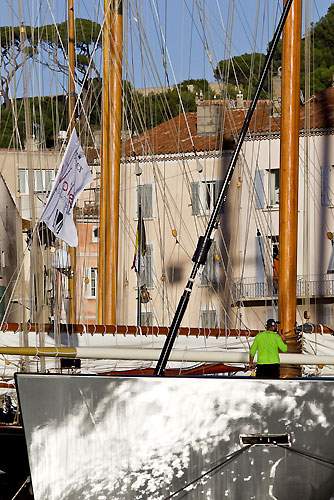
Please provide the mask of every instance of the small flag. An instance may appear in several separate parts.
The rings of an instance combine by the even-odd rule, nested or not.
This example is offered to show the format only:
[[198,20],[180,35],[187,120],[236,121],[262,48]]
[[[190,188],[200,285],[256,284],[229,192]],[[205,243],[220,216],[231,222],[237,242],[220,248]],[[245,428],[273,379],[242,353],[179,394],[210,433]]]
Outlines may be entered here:
[[75,130],[74,128],[63,157],[54,185],[42,214],[41,219],[56,236],[64,241],[69,245],[73,247],[78,246],[78,237],[76,228],[73,219],[73,207],[77,199],[85,187],[93,181],[93,179]]
[[[143,274],[145,270],[145,261],[144,257],[146,252],[146,235],[145,228],[143,220],[138,220],[138,223],[136,235],[136,244],[134,257],[133,262],[131,269],[135,268],[136,273]],[[141,249],[139,249],[139,236],[141,236]],[[140,270],[139,267],[139,261],[138,257],[140,253]]]

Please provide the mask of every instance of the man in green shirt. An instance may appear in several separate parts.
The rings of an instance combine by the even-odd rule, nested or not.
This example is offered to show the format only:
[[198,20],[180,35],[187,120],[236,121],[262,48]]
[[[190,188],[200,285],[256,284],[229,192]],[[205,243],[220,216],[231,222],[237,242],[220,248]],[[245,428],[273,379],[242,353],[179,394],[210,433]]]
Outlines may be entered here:
[[255,369],[254,360],[254,356],[258,350],[258,356],[256,374],[256,378],[279,378],[280,372],[279,350],[286,353],[288,348],[286,344],[285,334],[283,332],[281,335],[277,333],[277,325],[280,323],[270,318],[266,323],[266,330],[257,334],[251,347],[250,352],[250,360],[249,369]]

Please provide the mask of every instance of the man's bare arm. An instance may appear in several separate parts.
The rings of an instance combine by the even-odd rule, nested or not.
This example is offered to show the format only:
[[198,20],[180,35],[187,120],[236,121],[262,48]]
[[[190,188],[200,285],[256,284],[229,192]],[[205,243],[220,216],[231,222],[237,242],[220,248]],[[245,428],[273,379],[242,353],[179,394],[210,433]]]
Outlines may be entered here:
[[254,356],[251,356],[250,354],[249,369],[252,370],[255,368],[255,365],[253,361],[254,361]]
[[281,332],[279,334],[282,339],[285,344],[286,342],[286,336],[285,331],[284,333],[282,329]]

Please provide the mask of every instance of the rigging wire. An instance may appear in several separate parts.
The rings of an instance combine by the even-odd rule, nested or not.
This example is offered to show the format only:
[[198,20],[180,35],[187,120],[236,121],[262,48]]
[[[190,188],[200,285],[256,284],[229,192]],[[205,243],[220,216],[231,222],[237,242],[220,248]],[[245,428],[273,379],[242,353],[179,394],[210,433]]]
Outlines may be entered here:
[[[166,180],[163,175],[162,178],[163,179],[159,182],[161,182],[162,190],[164,190],[164,187],[166,183]],[[172,228],[173,226],[174,225],[172,219],[170,224]],[[165,38],[165,44],[167,45],[166,39],[166,35]],[[182,217],[180,213],[179,216],[180,214],[180,221]],[[179,235],[181,233],[180,229],[179,231]],[[208,28],[206,28],[206,31],[208,31]],[[174,220],[174,217],[173,218]],[[197,223],[197,220],[196,221]]]
[[170,495],[164,498],[164,500],[168,500],[174,497],[180,493],[185,492],[179,499],[183,498],[189,494],[189,491],[185,491],[186,489],[195,484],[203,478],[215,473],[220,470],[231,462],[237,458],[245,451],[249,449],[252,445],[248,445],[243,447],[221,459],[220,459],[219,463],[210,468],[210,469],[193,480],[189,482],[184,486]]
[[324,457],[309,453],[303,450],[303,451],[296,449],[292,447],[288,447],[277,444],[278,447],[286,450],[290,452],[310,459],[320,463],[320,464],[326,466],[324,467],[334,468],[334,462]]

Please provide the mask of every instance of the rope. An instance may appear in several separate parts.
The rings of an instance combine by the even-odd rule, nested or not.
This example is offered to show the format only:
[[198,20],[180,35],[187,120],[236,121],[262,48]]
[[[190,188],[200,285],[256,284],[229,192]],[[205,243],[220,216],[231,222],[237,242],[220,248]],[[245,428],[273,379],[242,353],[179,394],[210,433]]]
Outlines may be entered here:
[[30,477],[29,475],[19,489],[12,498],[11,500],[14,500],[25,486],[26,484],[30,482]]
[[321,463],[326,466],[329,466],[330,468],[334,468],[334,462],[323,457],[321,457],[317,455],[309,453],[305,451],[301,451],[294,448],[283,446],[278,444],[277,446],[283,449],[287,450],[291,452],[305,457]]

